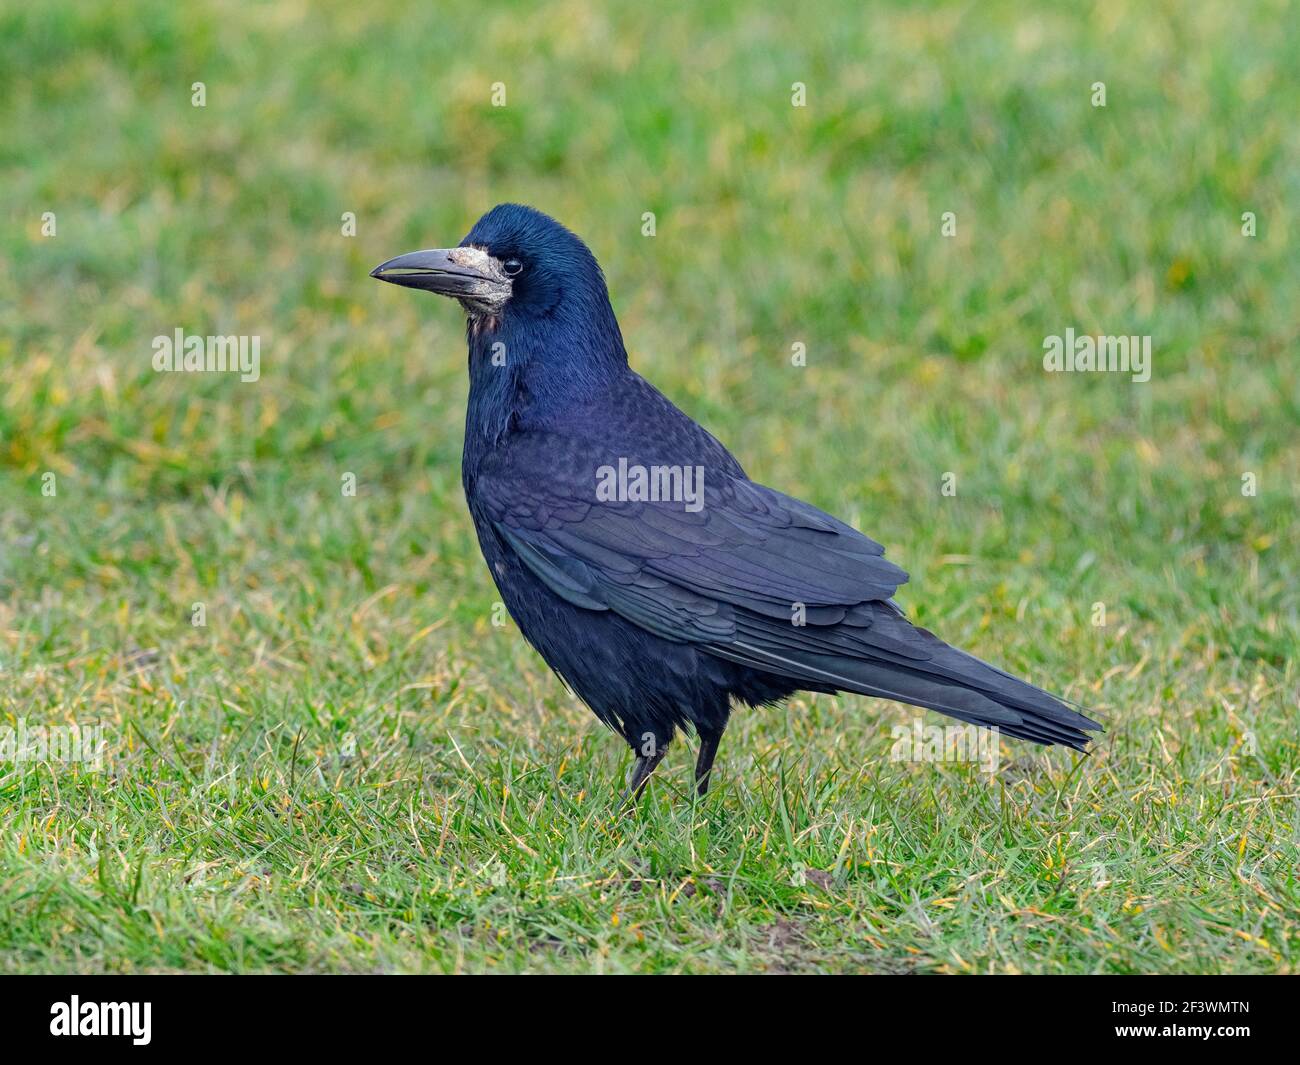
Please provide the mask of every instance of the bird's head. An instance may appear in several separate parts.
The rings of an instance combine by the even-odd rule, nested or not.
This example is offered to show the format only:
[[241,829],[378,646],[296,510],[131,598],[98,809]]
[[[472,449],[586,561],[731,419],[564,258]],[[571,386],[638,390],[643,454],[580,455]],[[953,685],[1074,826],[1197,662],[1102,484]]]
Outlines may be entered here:
[[467,312],[472,422],[476,412],[498,428],[520,413],[525,402],[534,413],[564,411],[628,369],[627,355],[599,265],[587,246],[563,225],[536,210],[518,204],[502,204],[484,214],[457,247],[413,252],[387,261],[371,272],[375,278],[456,298]]
[[592,253],[578,237],[554,219],[531,208],[516,204],[501,204],[484,214],[457,247],[411,252],[386,261],[372,271],[371,276],[397,285],[430,291],[459,299],[473,325],[494,327],[503,320],[517,324],[567,320],[582,326],[593,315],[608,313],[612,319],[604,277]]

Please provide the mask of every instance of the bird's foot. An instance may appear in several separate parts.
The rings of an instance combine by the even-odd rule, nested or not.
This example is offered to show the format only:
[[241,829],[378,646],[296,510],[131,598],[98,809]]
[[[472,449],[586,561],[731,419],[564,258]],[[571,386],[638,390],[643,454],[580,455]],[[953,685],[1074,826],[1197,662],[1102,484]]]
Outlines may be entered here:
[[712,733],[703,731],[700,735],[700,745],[695,774],[697,794],[701,799],[705,796],[709,786],[711,774],[722,732]]
[[665,752],[661,749],[652,755],[638,755],[627,788],[622,797],[620,805],[626,809],[635,805],[639,800],[646,787],[650,776],[664,756]]

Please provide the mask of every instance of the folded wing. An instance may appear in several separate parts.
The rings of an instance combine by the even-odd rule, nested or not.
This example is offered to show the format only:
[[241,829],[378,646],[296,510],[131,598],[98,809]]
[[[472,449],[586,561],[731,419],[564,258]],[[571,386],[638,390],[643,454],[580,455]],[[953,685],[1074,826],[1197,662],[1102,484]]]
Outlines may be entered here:
[[586,610],[610,610],[666,640],[695,644],[710,654],[820,690],[844,690],[911,703],[1014,736],[1083,750],[1095,723],[1046,692],[958,650],[909,623],[890,598],[908,575],[883,557],[881,545],[815,507],[729,472],[706,473],[698,508],[679,502],[596,502],[594,491],[554,489],[555,480],[497,474],[480,483],[479,497],[494,528],[527,567],[558,596]]

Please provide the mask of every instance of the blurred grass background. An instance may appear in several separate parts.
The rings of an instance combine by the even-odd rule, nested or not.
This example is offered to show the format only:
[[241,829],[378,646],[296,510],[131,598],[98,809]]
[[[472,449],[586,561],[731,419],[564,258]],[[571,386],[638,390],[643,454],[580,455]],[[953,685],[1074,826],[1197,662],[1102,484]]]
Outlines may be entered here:
[[[0,9],[0,707],[4,723],[105,722],[116,757],[106,773],[61,764],[0,764],[0,966],[20,970],[1289,971],[1300,956],[1296,485],[1300,476],[1296,222],[1300,23],[1291,3],[912,4],[682,5],[144,2],[2,2]],[[483,210],[506,199],[532,203],[582,234],[603,264],[635,367],[734,449],[752,476],[860,524],[913,575],[902,605],[948,639],[1098,709],[1110,728],[1087,760],[1011,744],[993,781],[968,765],[891,763],[891,728],[915,714],[892,704],[818,698],[734,720],[707,803],[689,801],[689,753],[675,750],[636,820],[611,817],[625,754],[492,610],[496,598],[463,507],[458,470],[465,391],[463,320],[447,302],[377,285],[366,272],[394,253],[457,242]],[[1153,336],[1152,381],[1042,372],[1042,341],[1066,330]],[[151,340],[176,330],[262,336],[261,379],[153,373]]]

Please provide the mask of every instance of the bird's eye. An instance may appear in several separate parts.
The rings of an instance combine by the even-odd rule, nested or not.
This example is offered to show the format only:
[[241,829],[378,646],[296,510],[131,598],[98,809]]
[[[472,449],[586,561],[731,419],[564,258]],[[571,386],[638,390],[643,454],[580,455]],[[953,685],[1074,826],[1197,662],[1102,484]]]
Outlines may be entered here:
[[523,269],[523,264],[517,258],[509,258],[503,262],[502,267],[505,274],[509,277],[514,277],[520,274]]

